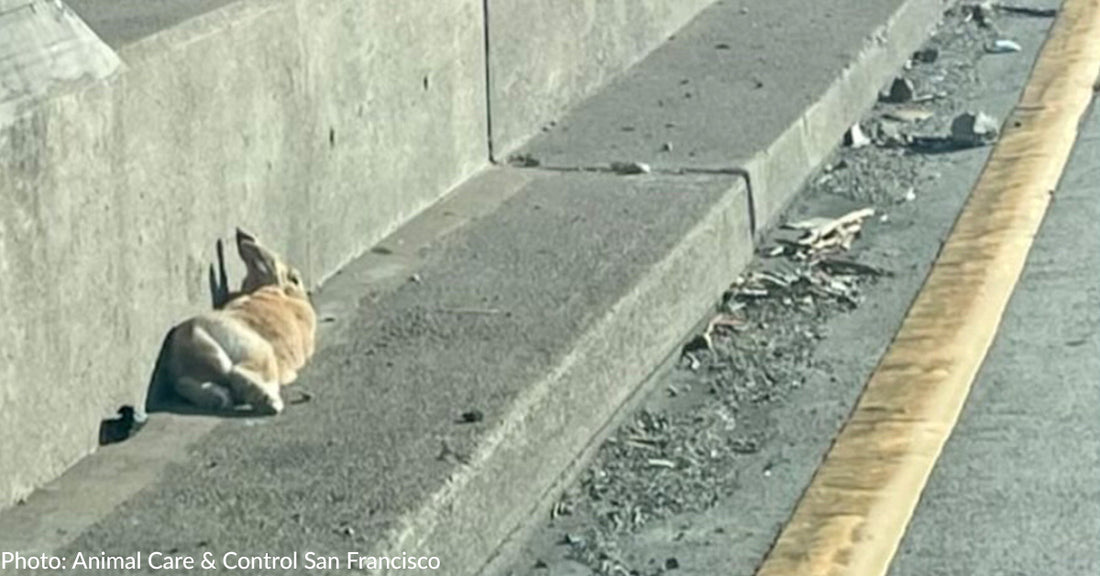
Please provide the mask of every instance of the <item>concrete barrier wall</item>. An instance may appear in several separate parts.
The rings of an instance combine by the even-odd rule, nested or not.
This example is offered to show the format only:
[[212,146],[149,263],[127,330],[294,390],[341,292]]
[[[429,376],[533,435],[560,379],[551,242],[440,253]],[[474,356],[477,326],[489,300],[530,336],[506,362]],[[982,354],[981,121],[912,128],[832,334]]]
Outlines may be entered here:
[[[208,0],[210,11],[197,17],[185,0],[160,2],[161,16],[144,3],[135,21],[117,2],[79,0],[80,11],[121,58],[122,68],[111,77],[34,95],[32,103],[20,102],[20,115],[0,121],[0,431],[0,508],[15,502],[96,448],[98,423],[123,404],[142,405],[162,338],[175,323],[210,306],[207,277],[216,239],[228,237],[235,226],[246,226],[301,267],[314,286],[488,163],[490,111],[497,150],[511,148],[654,48],[712,0],[587,0],[512,2],[493,0]],[[492,29],[487,76],[485,14]],[[241,273],[230,253],[231,281]],[[48,0],[2,0],[45,5]],[[151,32],[161,20],[171,27]]]
[[524,2],[513,0],[486,0],[489,26],[488,49],[490,68],[489,78],[493,152],[497,159],[505,159],[508,154],[573,104],[596,91],[616,75],[641,59],[689,21],[714,0],[532,0]]
[[12,503],[95,448],[99,421],[125,403],[141,405],[164,333],[176,322],[210,306],[206,276],[216,238],[228,236],[237,224],[250,228],[302,267],[315,284],[487,163],[482,10],[479,0],[333,0],[236,2],[119,50],[126,69],[107,80],[41,100],[19,119],[0,127],[0,404],[0,507]]
[[0,126],[6,125],[42,98],[76,89],[90,81],[100,80],[113,74],[121,64],[117,54],[108,46],[73,12],[63,4],[42,2],[37,0],[0,0],[0,102]]

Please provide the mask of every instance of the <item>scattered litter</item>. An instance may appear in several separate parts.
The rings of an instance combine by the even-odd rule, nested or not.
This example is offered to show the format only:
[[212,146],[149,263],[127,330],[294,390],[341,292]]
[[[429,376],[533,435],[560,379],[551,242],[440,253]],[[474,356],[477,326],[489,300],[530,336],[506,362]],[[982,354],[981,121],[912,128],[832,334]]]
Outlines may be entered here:
[[908,135],[902,132],[900,124],[894,121],[887,120],[878,123],[876,126],[876,140],[878,144],[887,147],[902,147],[909,144],[909,139]]
[[892,103],[906,103],[912,101],[915,96],[915,88],[912,82],[908,79],[901,77],[895,78],[890,87],[885,94],[880,95],[880,99],[885,102]]
[[921,63],[933,63],[937,61],[939,57],[939,50],[934,47],[929,47],[917,51],[913,53],[911,60]]
[[989,53],[995,54],[1008,53],[1013,53],[1021,51],[1022,47],[1017,42],[1007,39],[998,39],[991,44],[987,45],[985,49]]
[[567,533],[563,535],[561,542],[563,545],[574,546],[583,546],[586,541],[584,538],[570,533]]
[[999,127],[996,120],[983,112],[966,112],[956,116],[951,125],[951,139],[958,144],[970,146],[979,146],[987,144],[995,140],[999,132]]
[[713,344],[710,335],[710,330],[709,327],[703,334],[695,336],[684,345],[682,349],[682,354],[686,356],[691,355],[692,353],[704,350],[710,350]]
[[743,296],[749,298],[767,298],[770,294],[767,290],[761,289],[746,288],[738,291],[738,296]]
[[864,147],[871,143],[871,140],[863,132],[858,122],[849,129],[845,136],[845,144],[851,148],[856,149]]
[[804,236],[794,243],[811,254],[837,248],[848,249],[861,229],[863,220],[874,215],[876,211],[872,208],[865,208],[848,213],[840,218],[832,219],[825,219],[817,218],[785,224],[786,228],[790,229],[805,230]]
[[992,16],[994,7],[992,2],[987,1],[982,3],[971,4],[965,7],[967,11],[965,21],[972,20],[982,27],[993,27],[993,18]]
[[[860,250],[858,233],[882,230],[893,213],[860,214],[848,225],[834,223],[849,210],[847,204],[840,212],[792,213],[789,225],[769,235],[760,252],[774,257],[758,261],[724,294],[717,314],[699,328],[698,343],[710,348],[685,354],[647,413],[628,416],[593,457],[593,464],[582,473],[575,493],[563,495],[561,507],[573,505],[571,518],[554,526],[547,545],[558,542],[567,533],[586,542],[563,552],[602,576],[676,574],[663,564],[672,553],[656,554],[626,543],[646,524],[659,521],[674,530],[669,535],[674,541],[686,532],[702,536],[701,528],[676,525],[684,515],[713,509],[713,502],[734,491],[750,475],[766,483],[783,480],[779,461],[765,462],[749,455],[781,449],[766,435],[756,435],[768,425],[757,421],[758,407],[818,381],[814,344],[830,336],[822,320],[859,304],[868,288],[892,273],[907,269],[900,248],[875,250],[873,260]],[[922,132],[935,137],[948,151],[956,149],[948,129],[957,112],[955,94],[971,94],[975,78],[954,69],[961,59],[981,55],[984,40],[999,37],[991,31],[974,31],[974,23],[962,27],[956,17],[946,24],[963,34],[944,34],[933,57],[951,74],[937,83],[929,80],[933,66],[915,65],[912,79],[921,89],[921,101],[949,92],[950,105],[886,104],[858,130],[875,139],[881,119],[900,124],[900,131],[911,138]],[[841,149],[816,176],[829,178],[822,190],[855,203],[851,209],[876,204],[887,209],[905,195],[914,202],[918,193],[908,186],[921,186],[922,202],[932,183],[927,168],[913,169],[912,163],[937,164],[913,156],[867,147],[860,150]],[[720,413],[727,410],[738,422],[733,432],[723,426]],[[822,370],[820,383],[839,381]],[[661,138],[649,144],[655,149],[661,146]],[[911,219],[899,211],[899,222]],[[558,574],[552,566],[545,574]]]
[[921,94],[923,95],[916,96],[912,99],[912,103],[920,103],[929,102],[945,98],[948,96],[946,92],[934,92],[936,93]]
[[622,175],[628,175],[647,174],[651,172],[651,168],[648,164],[640,162],[612,162],[610,166],[611,170],[616,173]]
[[664,152],[671,152],[673,149],[673,144],[670,142],[664,142],[661,149]]
[[572,515],[572,506],[567,502],[563,500],[559,500],[554,506],[551,511],[551,517],[552,519],[564,516]]
[[744,321],[729,314],[721,313],[714,317],[709,323],[707,330],[712,334],[715,328],[722,327],[736,329],[740,328],[744,326]]
[[753,277],[757,282],[769,285],[774,288],[783,289],[789,287],[790,285],[796,278],[785,278],[773,273],[764,271],[760,271],[755,273]]
[[812,229],[827,225],[835,220],[834,218],[820,217],[813,217],[802,220],[786,223],[782,228],[794,230],[812,230]]
[[411,275],[410,275],[408,279],[410,282],[419,284],[422,283],[422,279],[420,275],[415,273]]
[[913,187],[909,187],[903,196],[903,202],[912,202],[916,200],[916,195],[915,191]]
[[730,300],[726,300],[720,305],[719,309],[725,314],[733,314],[742,310],[746,307],[746,304],[742,302],[737,302]]
[[682,354],[693,358],[692,353],[704,350],[710,350],[714,348],[713,336],[717,328],[721,327],[736,330],[744,327],[745,322],[727,313],[719,313],[709,321],[703,333],[693,338],[683,346]]
[[888,223],[890,219],[888,214],[882,214],[878,220],[882,223]]
[[479,409],[473,409],[462,413],[461,418],[461,423],[475,423],[480,422],[484,420],[484,415]]
[[886,112],[883,117],[894,121],[906,123],[917,123],[925,121],[934,116],[934,112],[919,108],[901,108]]
[[875,266],[854,261],[849,259],[837,258],[824,258],[816,262],[818,266],[832,273],[837,274],[847,273],[874,276],[892,276],[891,272]]
[[298,390],[298,397],[288,403],[294,405],[307,403],[313,400],[314,396],[313,394],[307,391],[303,390]]

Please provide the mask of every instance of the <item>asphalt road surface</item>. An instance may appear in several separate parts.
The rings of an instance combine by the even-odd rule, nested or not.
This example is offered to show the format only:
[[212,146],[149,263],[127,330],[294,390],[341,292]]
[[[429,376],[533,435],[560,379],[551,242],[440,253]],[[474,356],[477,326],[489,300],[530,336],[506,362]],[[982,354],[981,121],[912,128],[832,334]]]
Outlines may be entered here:
[[935,469],[893,565],[891,576],[962,575],[1047,576],[1100,574],[1100,296],[1100,116],[1093,105],[1070,161],[1006,312],[996,340],[973,387],[967,405]]

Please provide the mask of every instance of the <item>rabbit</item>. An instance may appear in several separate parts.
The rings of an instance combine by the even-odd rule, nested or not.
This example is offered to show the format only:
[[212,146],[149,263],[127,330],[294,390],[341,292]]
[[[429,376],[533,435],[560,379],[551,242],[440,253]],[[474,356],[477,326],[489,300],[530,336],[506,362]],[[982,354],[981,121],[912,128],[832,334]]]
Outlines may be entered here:
[[213,310],[188,319],[175,327],[168,337],[166,363],[167,375],[175,392],[192,404],[207,410],[225,410],[247,403],[256,413],[278,415],[286,407],[279,389],[296,381],[298,373],[312,358],[315,348],[316,314],[298,271],[284,262],[279,255],[260,244],[253,235],[239,228],[236,232],[236,246],[247,271],[239,291],[225,295]]

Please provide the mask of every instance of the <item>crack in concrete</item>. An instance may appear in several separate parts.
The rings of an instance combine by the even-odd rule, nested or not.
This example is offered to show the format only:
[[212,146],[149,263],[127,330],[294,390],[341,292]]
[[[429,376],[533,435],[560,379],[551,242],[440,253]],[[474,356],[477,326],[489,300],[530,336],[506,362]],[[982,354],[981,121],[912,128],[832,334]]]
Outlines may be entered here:
[[560,166],[509,164],[513,169],[565,173],[586,173],[609,174],[623,176],[633,176],[650,174],[668,176],[703,175],[725,175],[738,176],[745,182],[747,190],[746,198],[751,238],[755,239],[757,234],[757,214],[751,174],[747,169],[740,166],[720,167],[711,168],[705,167],[674,167],[668,168],[652,167],[640,172],[627,172],[612,165],[594,165]]

